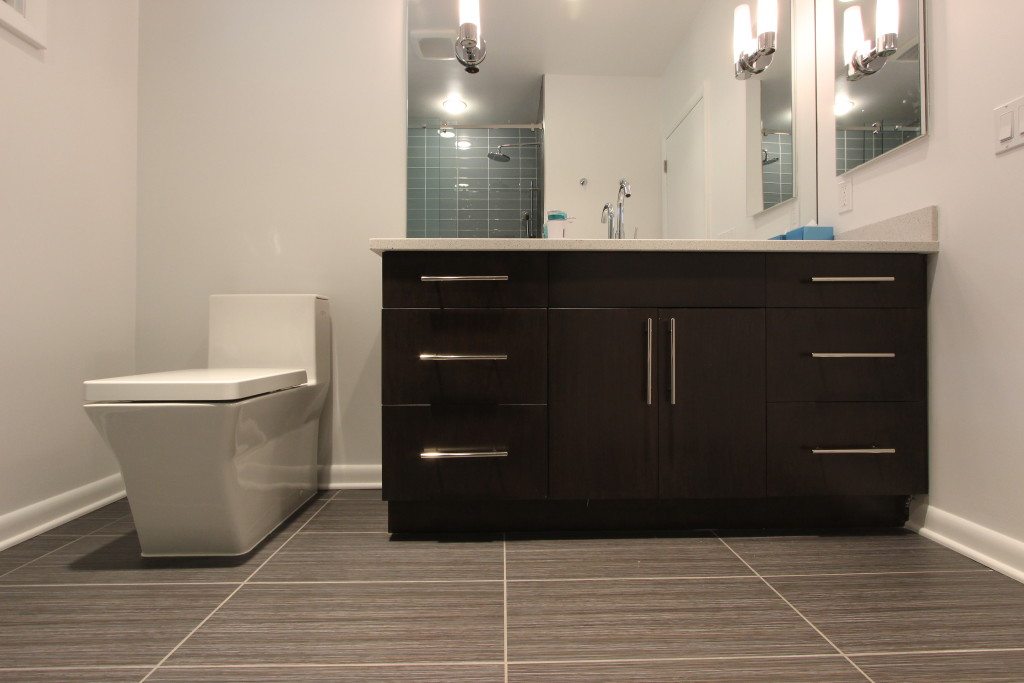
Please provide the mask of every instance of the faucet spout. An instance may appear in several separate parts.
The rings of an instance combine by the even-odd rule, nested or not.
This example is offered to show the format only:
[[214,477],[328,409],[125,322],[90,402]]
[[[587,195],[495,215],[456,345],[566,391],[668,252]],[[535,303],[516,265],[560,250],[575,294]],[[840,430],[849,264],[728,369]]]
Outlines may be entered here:
[[624,211],[625,199],[631,197],[631,185],[627,179],[621,178],[617,198],[617,224],[615,232],[615,238],[622,240],[625,236]]

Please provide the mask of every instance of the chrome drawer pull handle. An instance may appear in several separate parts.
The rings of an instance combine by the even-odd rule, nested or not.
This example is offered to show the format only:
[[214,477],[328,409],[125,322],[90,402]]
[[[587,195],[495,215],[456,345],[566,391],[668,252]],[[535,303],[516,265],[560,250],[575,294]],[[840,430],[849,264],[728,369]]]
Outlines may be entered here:
[[418,358],[422,361],[504,361],[508,360],[508,354],[447,354],[421,353]]
[[813,276],[810,281],[813,283],[870,283],[895,282],[896,278],[892,276]]
[[435,275],[424,275],[420,277],[421,282],[502,282],[510,280],[508,275],[469,275],[465,276],[449,275],[445,276]]
[[813,352],[809,354],[813,358],[831,359],[832,358],[895,358],[896,354],[892,352],[872,353],[844,352],[833,353],[831,352]]
[[447,459],[500,458],[508,457],[508,450],[482,450],[450,449],[436,448],[434,449],[426,449],[420,453],[420,458],[430,460]]
[[676,405],[677,399],[676,374],[677,357],[676,344],[676,320],[673,316],[670,320],[670,399],[671,405]]
[[653,319],[648,317],[646,330],[647,340],[646,356],[647,368],[647,379],[646,404],[651,407],[653,400]]
[[859,454],[895,455],[897,451],[893,448],[856,448],[834,449],[812,448],[811,453],[815,455]]

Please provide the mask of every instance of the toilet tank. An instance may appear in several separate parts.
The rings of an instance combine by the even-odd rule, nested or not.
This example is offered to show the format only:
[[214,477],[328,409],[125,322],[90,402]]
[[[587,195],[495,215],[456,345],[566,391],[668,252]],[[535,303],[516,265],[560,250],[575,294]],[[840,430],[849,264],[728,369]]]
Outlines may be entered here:
[[285,368],[302,368],[306,370],[309,384],[329,383],[331,363],[331,328],[327,299],[315,295],[295,294],[239,295],[211,295],[209,302],[209,341],[208,364],[209,368],[257,368],[262,367]]

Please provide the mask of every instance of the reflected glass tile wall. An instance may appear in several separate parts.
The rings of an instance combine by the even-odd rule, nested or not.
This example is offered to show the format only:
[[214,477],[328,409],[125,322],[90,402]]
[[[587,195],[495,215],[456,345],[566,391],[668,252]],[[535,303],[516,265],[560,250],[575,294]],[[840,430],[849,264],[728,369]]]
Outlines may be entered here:
[[763,155],[767,152],[767,157],[762,156],[765,161],[762,166],[763,198],[763,207],[767,209],[789,199],[794,196],[793,183],[793,154],[792,137],[784,133],[770,133],[763,136],[762,145]]
[[845,130],[837,130],[836,139],[837,174],[842,174],[876,157],[893,150],[903,144],[921,135],[920,129],[905,127],[882,128],[877,132],[869,129]]
[[[538,130],[510,128],[484,129],[457,129],[455,138],[441,138],[435,127],[408,129],[407,237],[528,237],[528,228],[539,226],[542,201],[540,172],[542,156],[540,147],[507,148],[503,151],[512,158],[507,164],[493,161],[485,156],[502,144],[542,142],[542,133]],[[467,149],[458,149],[460,141]]]

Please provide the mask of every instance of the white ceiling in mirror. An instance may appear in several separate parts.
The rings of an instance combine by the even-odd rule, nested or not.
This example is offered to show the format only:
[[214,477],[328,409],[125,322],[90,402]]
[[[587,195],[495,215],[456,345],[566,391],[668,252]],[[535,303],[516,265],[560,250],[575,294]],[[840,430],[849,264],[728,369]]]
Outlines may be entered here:
[[[448,34],[454,39],[458,21],[458,0],[409,0],[409,121],[447,119],[460,124],[531,123],[540,120],[540,88],[543,74],[623,76],[660,76],[689,29],[695,15],[709,0],[481,0],[481,34],[487,45],[487,56],[479,74],[469,75],[455,60],[441,61],[421,58],[420,38]],[[439,105],[445,94],[458,92],[471,106],[457,118],[446,115]],[[726,60],[722,68],[731,68]]]

